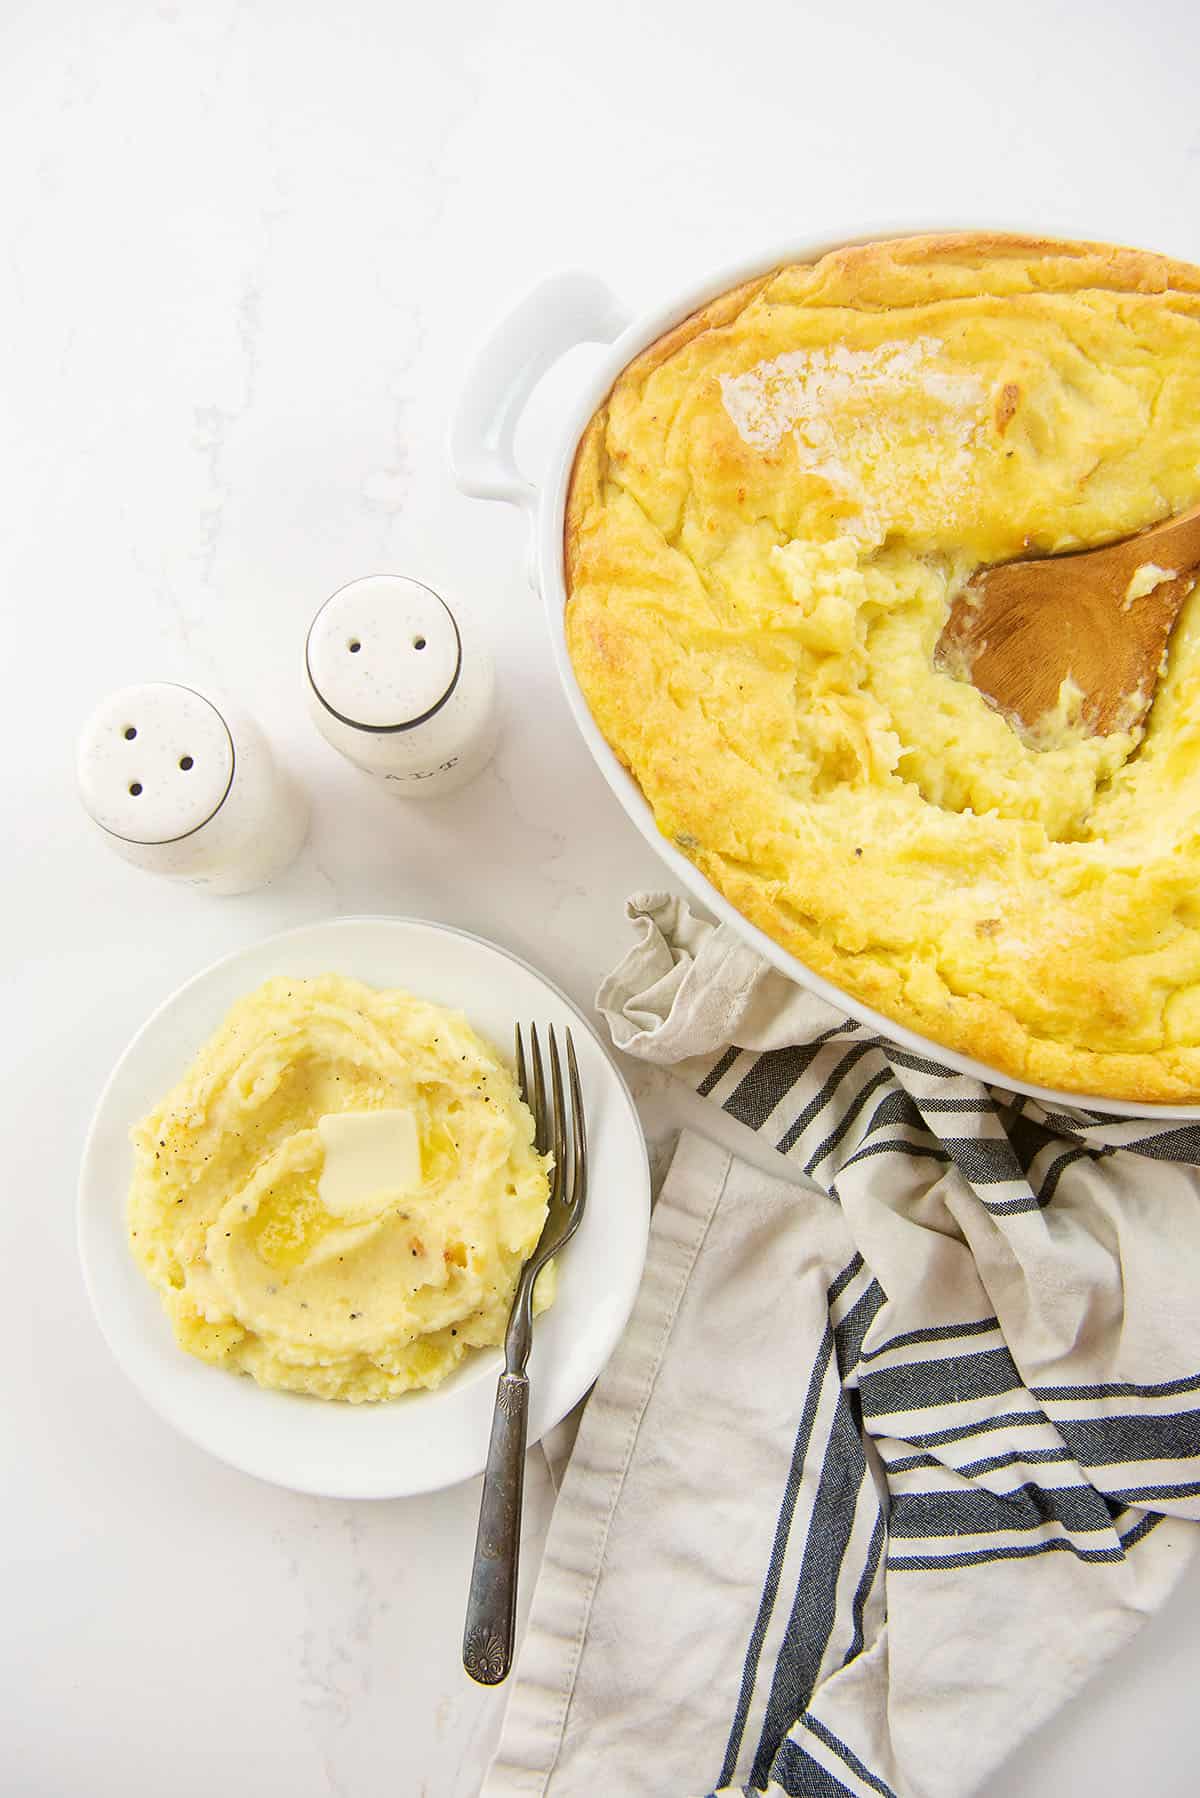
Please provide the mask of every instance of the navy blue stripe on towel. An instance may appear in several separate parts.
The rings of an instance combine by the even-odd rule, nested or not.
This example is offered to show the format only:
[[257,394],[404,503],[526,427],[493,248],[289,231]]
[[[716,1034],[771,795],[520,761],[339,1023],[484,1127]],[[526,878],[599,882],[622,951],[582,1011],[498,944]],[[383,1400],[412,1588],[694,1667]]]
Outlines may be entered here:
[[1082,1467],[1096,1467],[1139,1461],[1181,1460],[1194,1461],[1200,1454],[1200,1411],[1191,1411],[1162,1416],[1135,1414],[1089,1419],[1054,1419],[1057,1429]]
[[809,1126],[824,1111],[835,1095],[844,1078],[858,1062],[876,1046],[872,1041],[856,1043],[849,1048],[816,1096],[808,1102],[777,1142],[776,1147],[781,1154],[787,1154]]
[[792,1798],[854,1798],[853,1792],[818,1763],[797,1743],[789,1737],[782,1745],[771,1770],[771,1778]]
[[857,1755],[817,1718],[813,1716],[807,1716],[802,1720],[804,1726],[848,1767],[861,1780],[884,1798],[897,1798],[889,1784],[870,1771]]
[[1039,1528],[1048,1523],[1057,1523],[1067,1530],[1083,1533],[1112,1529],[1112,1516],[1102,1496],[1091,1485],[1045,1489],[1030,1482],[1002,1495],[983,1489],[899,1494],[892,1497],[888,1520],[892,1540],[917,1537],[934,1538]]
[[1007,1348],[997,1347],[968,1354],[905,1364],[865,1373],[858,1384],[865,1414],[872,1417],[911,1411],[991,1397],[1022,1390],[1022,1380]]
[[864,1644],[863,1618],[866,1603],[878,1572],[887,1533],[883,1513],[879,1513],[873,1530],[868,1550],[867,1560],[852,1604],[853,1635],[842,1664],[847,1666],[862,1651]]
[[975,1321],[959,1323],[949,1323],[903,1332],[889,1339],[874,1349],[863,1353],[861,1359],[865,1362],[873,1360],[893,1349],[929,1342],[949,1341],[994,1331],[999,1328],[998,1318],[994,1316]]
[[759,1130],[774,1110],[797,1084],[828,1041],[839,1034],[845,1026],[838,1026],[806,1045],[778,1050],[757,1056],[744,1077],[723,1104],[723,1109],[752,1129]]
[[858,1426],[846,1393],[839,1389],[829,1439],[814,1501],[792,1607],[777,1658],[756,1755],[751,1769],[750,1786],[763,1787],[780,1745],[799,1714],[807,1708],[835,1622],[838,1583],[863,1482],[870,1478]]
[[[834,1347],[832,1330],[827,1328],[818,1350],[795,1441],[761,1598],[746,1652],[738,1699],[717,1787],[728,1786],[738,1758],[752,1698],[763,1644],[775,1605],[806,1458],[822,1390]],[[857,1254],[833,1286],[843,1289],[863,1264]]]

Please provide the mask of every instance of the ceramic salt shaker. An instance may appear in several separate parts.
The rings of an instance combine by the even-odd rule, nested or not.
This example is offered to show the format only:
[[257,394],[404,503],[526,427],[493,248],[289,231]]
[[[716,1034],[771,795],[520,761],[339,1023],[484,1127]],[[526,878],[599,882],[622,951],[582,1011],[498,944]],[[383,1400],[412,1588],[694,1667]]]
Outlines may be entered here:
[[318,728],[332,747],[401,796],[422,797],[445,794],[467,783],[484,768],[495,746],[496,720],[493,665],[485,646],[467,635],[445,601],[430,588],[409,577],[377,575],[353,581],[332,594],[315,616],[306,643],[306,671],[310,710]]
[[238,708],[181,684],[149,683],[116,691],[99,705],[82,731],[78,751],[78,784],[85,809],[114,852],[140,868],[220,894],[242,893],[263,885],[290,863],[303,843],[307,827],[307,805],[301,793],[278,766],[257,724]]

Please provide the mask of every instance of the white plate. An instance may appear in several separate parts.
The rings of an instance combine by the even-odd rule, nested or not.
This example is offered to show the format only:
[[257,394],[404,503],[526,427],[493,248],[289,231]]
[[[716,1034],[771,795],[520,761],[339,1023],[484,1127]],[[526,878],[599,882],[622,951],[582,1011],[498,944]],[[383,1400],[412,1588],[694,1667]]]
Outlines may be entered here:
[[198,1446],[258,1478],[312,1494],[361,1498],[395,1497],[434,1490],[475,1475],[485,1463],[500,1352],[478,1349],[436,1390],[358,1407],[261,1389],[251,1380],[205,1364],[179,1349],[156,1293],[134,1263],[125,1238],[125,1201],[133,1169],[129,1130],[176,1080],[236,999],[272,975],[344,974],[378,987],[399,987],[465,1012],[474,1027],[507,1055],[515,1021],[543,1021],[574,1029],[589,1131],[589,1198],[583,1224],[561,1258],[556,1304],[537,1320],[531,1364],[530,1441],[535,1442],[573,1407],[600,1373],[628,1320],[644,1264],[649,1215],[649,1173],[643,1136],[629,1091],[584,1017],[566,997],[519,958],[479,938],[417,919],[339,918],[283,933],[217,962],[184,985],[151,1017],[124,1053],[99,1102],[84,1150],[79,1195],[79,1241],[85,1279],[99,1325],[122,1369],[158,1413]]

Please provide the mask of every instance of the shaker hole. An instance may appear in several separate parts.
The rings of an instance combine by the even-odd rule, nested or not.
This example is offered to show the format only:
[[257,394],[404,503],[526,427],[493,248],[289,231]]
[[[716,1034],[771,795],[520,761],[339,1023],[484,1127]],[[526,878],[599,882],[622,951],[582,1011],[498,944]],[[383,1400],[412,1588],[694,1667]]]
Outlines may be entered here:
[[356,655],[361,649],[361,642],[357,639],[352,639],[348,645],[349,652]]
[[127,726],[124,731],[124,736],[127,741],[133,741],[137,736],[137,732],[136,728],[132,726]]
[[129,793],[133,796],[140,796],[143,790],[142,783],[135,781],[129,785]]
[[179,768],[183,771],[190,771],[194,765],[194,759],[189,755],[184,755],[179,762]]
[[413,646],[415,650],[420,651],[426,647],[426,638],[422,636],[418,636],[413,639]]

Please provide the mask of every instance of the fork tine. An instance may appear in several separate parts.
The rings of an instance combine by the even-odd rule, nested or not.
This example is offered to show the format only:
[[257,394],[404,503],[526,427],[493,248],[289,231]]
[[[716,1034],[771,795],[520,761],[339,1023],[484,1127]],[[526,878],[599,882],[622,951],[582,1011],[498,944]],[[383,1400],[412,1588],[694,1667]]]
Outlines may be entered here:
[[587,1147],[586,1124],[580,1079],[572,1033],[568,1027],[566,1034],[567,1053],[571,1099],[573,1142],[572,1147],[573,1177],[569,1201],[572,1208],[582,1210],[586,1202],[587,1192]]
[[554,1164],[551,1203],[564,1196],[567,1188],[567,1152],[564,1091],[561,1062],[554,1027],[549,1025],[549,1060],[552,1095],[552,1149]]
[[522,1098],[528,1103],[528,1088],[524,1045],[520,1023],[515,1024],[515,1058],[518,1087]]
[[530,1024],[530,1059],[531,1085],[528,1097],[535,1123],[535,1141],[538,1152],[544,1154],[549,1150],[545,1089],[541,1050],[536,1025]]

